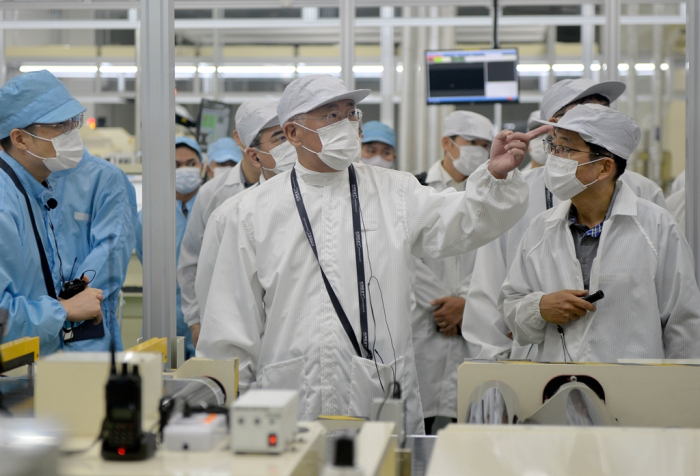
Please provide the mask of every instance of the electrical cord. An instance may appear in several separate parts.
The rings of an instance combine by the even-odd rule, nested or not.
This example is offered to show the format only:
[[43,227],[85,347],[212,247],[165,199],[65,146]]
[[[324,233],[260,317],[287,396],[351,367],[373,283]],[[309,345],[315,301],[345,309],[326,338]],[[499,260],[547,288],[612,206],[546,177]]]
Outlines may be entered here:
[[368,280],[367,293],[374,326],[373,351],[373,358],[382,390],[386,393],[390,388],[385,389],[381,377],[376,357],[379,356],[381,363],[385,365],[383,358],[376,349],[377,327],[375,314],[372,297],[371,285],[373,280],[376,284],[379,291],[383,314],[392,349],[394,359],[394,363],[391,367],[393,376],[393,383],[397,383],[397,368],[395,348],[393,342],[393,337],[391,333],[386,315],[386,309],[382,289],[377,277],[373,274],[373,267],[371,261],[369,246],[366,234],[367,228],[364,221],[364,215],[358,201],[360,216],[365,233],[365,246],[367,249],[367,258],[370,271],[370,276]]
[[88,447],[80,449],[74,450],[61,450],[61,454],[65,456],[73,456],[86,453],[92,449],[96,444],[104,438],[107,430],[106,429],[107,420],[106,417],[103,421],[100,433],[98,435],[96,438]]
[[561,325],[557,325],[557,330],[560,335],[562,342],[562,346],[564,354],[564,362],[566,362],[566,358],[568,354],[569,360],[569,362],[573,362],[573,360],[568,350],[565,339],[565,335],[563,327]]

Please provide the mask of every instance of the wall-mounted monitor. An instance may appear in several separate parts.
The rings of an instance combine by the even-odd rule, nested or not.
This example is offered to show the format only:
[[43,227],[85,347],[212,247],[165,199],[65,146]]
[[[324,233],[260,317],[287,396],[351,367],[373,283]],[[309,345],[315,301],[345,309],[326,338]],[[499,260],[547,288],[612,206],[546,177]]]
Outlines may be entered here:
[[489,50],[451,50],[426,52],[427,92],[427,104],[519,102],[519,86],[517,68],[519,52],[515,49],[491,49]]
[[205,152],[208,145],[221,138],[231,136],[232,114],[233,109],[231,105],[206,99],[203,99],[200,106],[200,111],[197,123],[197,139]]

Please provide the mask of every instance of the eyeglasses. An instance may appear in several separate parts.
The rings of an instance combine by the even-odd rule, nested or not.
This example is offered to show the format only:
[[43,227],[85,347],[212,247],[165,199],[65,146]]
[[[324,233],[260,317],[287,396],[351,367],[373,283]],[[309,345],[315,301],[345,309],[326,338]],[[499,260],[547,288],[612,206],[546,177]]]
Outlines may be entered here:
[[345,117],[339,112],[331,112],[326,116],[308,117],[304,117],[303,120],[314,119],[325,119],[329,125],[334,124],[338,122],[347,118],[351,121],[361,121],[363,114],[360,109],[355,109],[350,111],[349,111]]
[[583,151],[570,148],[565,146],[559,145],[554,145],[552,140],[548,140],[544,139],[543,142],[545,152],[560,157],[570,157],[570,152],[577,152],[607,158],[612,158],[612,157],[605,155],[588,151]]
[[71,132],[72,130],[82,128],[84,115],[81,114],[65,121],[58,123],[48,124],[36,123],[35,125],[43,127],[61,128],[64,134]]
[[270,148],[274,148],[283,143],[287,141],[286,135],[282,134],[274,138],[267,141],[260,142],[258,145],[265,143],[270,143],[274,145]]

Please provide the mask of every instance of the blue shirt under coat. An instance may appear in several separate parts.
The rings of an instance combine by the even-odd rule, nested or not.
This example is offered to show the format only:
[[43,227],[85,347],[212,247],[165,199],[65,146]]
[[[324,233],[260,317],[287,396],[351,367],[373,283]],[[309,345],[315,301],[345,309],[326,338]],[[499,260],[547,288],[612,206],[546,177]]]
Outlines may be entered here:
[[[197,194],[185,203],[185,207],[188,211],[187,218],[182,211],[183,202],[176,199],[176,270],[178,265],[181,244],[193,206],[196,200]],[[195,351],[190,330],[184,321],[184,315],[182,311],[180,286],[176,283],[176,307],[177,329],[177,336],[184,336],[186,340],[185,344],[186,354],[186,359],[194,356]],[[142,227],[143,217],[142,210],[139,214],[139,223],[136,235],[137,237],[136,252],[139,259],[142,263],[143,253],[143,234]]]
[[[82,161],[73,169],[52,173],[49,180],[54,190],[58,205],[52,217],[65,280],[80,278],[84,274],[91,279],[90,287],[102,289],[104,297],[102,307],[105,337],[80,341],[64,345],[64,350],[77,351],[106,351],[110,349],[111,335],[115,338],[116,350],[122,350],[121,334],[117,318],[119,293],[125,280],[129,262],[136,243],[135,230],[137,211],[135,190],[125,174],[118,167],[103,159],[91,155],[84,149]],[[71,275],[74,261],[75,267]]]
[[[0,337],[0,341],[4,343],[24,337],[38,336],[40,340],[40,354],[44,356],[59,350],[62,345],[61,329],[67,316],[65,309],[57,300],[49,297],[43,276],[37,244],[35,239],[25,198],[5,172],[0,169],[0,308],[8,309],[9,317],[6,335]],[[1,151],[0,156],[12,168],[28,194],[35,219],[52,275],[56,294],[60,291],[60,278],[58,261],[50,234],[49,214],[56,213],[45,208],[46,202],[54,196],[52,188],[39,182],[21,165],[5,151]]]

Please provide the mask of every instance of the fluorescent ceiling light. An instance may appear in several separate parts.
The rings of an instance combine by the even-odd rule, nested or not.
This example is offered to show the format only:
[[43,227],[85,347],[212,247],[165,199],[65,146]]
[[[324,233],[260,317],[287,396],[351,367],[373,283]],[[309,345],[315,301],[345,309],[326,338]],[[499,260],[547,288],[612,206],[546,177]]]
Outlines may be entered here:
[[625,63],[621,63],[619,64],[618,65],[618,70],[622,72],[626,72],[629,71],[630,67],[629,64]]
[[551,69],[555,72],[584,72],[584,64],[553,64]]
[[521,73],[533,73],[548,72],[552,69],[549,64],[517,64],[517,71]]
[[668,63],[663,63],[660,65],[660,69],[663,71],[665,71],[669,70],[670,67]]
[[396,66],[396,72],[401,73],[404,71],[404,68],[402,64],[398,64],[400,65]]
[[179,66],[175,66],[175,73],[178,74],[193,74],[197,71],[197,67],[192,65],[183,65]]
[[653,63],[638,63],[634,66],[636,71],[641,72],[645,72],[654,71],[655,69],[655,64]]
[[384,69],[383,65],[354,65],[353,68],[353,72],[357,74],[379,74],[383,73]]
[[133,65],[110,65],[102,64],[99,69],[100,73],[109,74],[135,74],[138,70],[137,66]]
[[98,67],[94,66],[74,65],[75,66],[61,65],[22,65],[19,69],[21,73],[34,72],[43,70],[47,70],[52,73],[84,73],[93,74],[98,71]]
[[591,63],[591,71],[600,71],[601,68],[600,63]]
[[296,69],[297,72],[301,74],[339,74],[342,70],[341,66],[337,65],[315,66],[303,65],[299,65]]
[[226,74],[255,75],[293,75],[297,69],[292,65],[275,65],[271,66],[257,65],[242,65],[240,66],[221,66],[217,69],[219,73]]
[[217,71],[215,66],[207,65],[200,65],[198,68],[198,73],[203,74],[213,74]]

